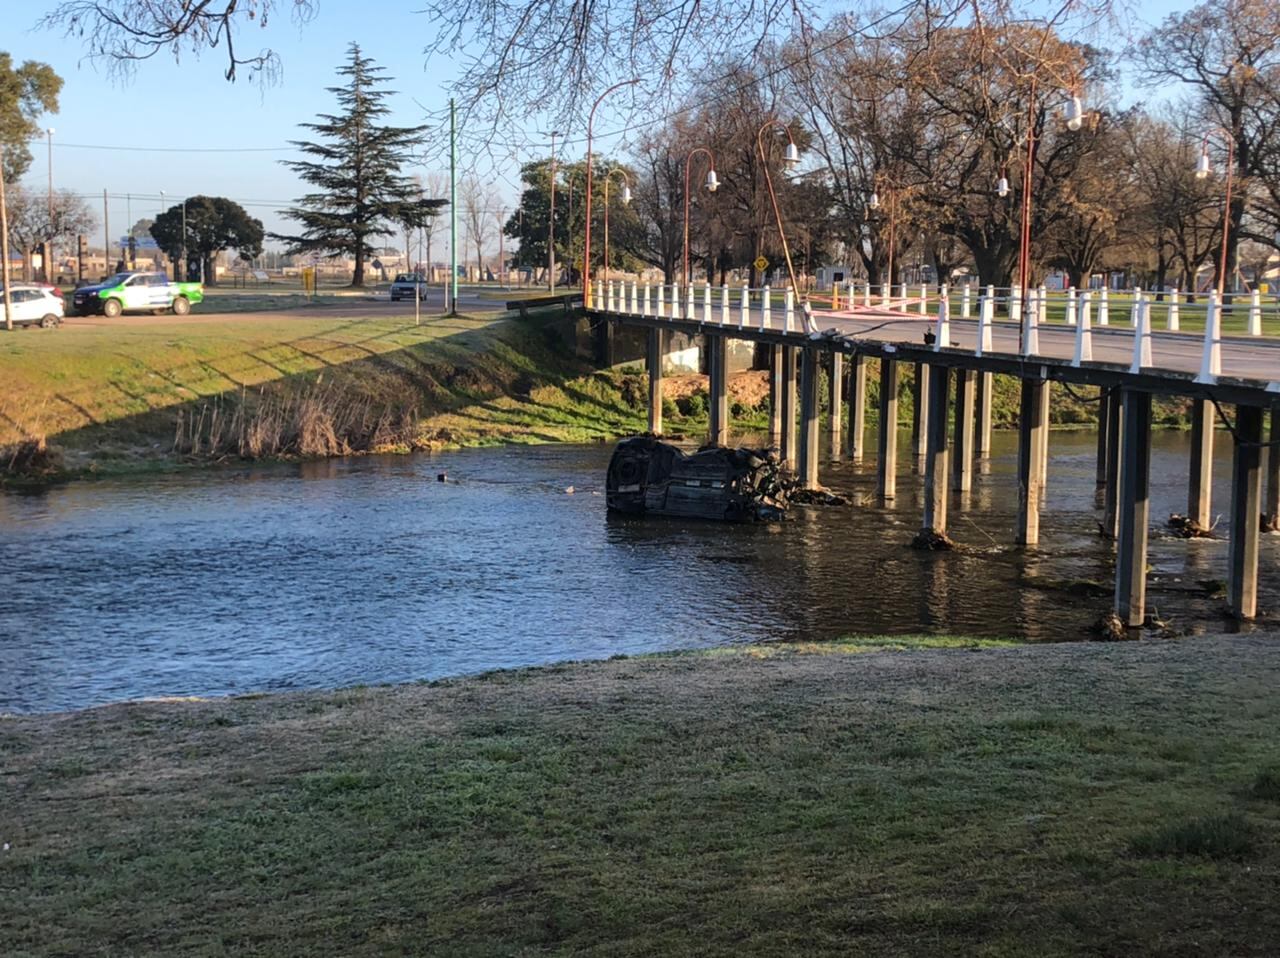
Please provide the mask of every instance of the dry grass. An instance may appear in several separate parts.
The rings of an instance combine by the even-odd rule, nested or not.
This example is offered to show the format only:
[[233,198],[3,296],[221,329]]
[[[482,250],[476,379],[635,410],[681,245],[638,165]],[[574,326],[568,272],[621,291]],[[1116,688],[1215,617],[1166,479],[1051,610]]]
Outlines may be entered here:
[[394,954],[827,955],[1273,955],[1280,947],[1274,888],[1280,869],[1280,804],[1274,797],[1280,646],[1273,637],[1221,637],[1183,642],[886,652],[875,641],[642,658],[490,674],[425,686],[123,705],[64,715],[0,720],[0,896],[0,936],[9,954],[354,955]]

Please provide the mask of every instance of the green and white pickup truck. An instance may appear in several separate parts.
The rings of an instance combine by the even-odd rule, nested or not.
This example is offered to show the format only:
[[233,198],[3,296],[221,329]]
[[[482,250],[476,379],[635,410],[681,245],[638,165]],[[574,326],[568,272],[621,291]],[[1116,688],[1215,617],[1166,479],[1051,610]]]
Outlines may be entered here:
[[184,315],[190,312],[191,306],[203,301],[203,285],[197,282],[173,282],[162,272],[125,272],[111,276],[100,284],[78,288],[72,293],[72,311],[77,315],[101,314],[113,318],[125,311],[150,311],[160,313],[171,309],[174,314]]

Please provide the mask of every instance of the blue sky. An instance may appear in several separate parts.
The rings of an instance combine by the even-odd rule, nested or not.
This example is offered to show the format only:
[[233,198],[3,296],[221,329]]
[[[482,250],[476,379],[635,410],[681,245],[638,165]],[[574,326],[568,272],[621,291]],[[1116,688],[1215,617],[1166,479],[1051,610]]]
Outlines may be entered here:
[[[221,50],[184,58],[180,64],[162,56],[139,64],[133,78],[120,81],[86,59],[77,41],[46,31],[9,29],[1,46],[18,61],[31,59],[48,63],[65,79],[60,112],[45,121],[54,128],[54,185],[96,197],[95,208],[100,210],[102,191],[135,197],[108,201],[113,234],[120,234],[128,220],[156,214],[162,189],[171,198],[199,193],[227,196],[241,202],[270,229],[288,229],[274,211],[288,204],[302,189],[295,176],[277,161],[291,155],[286,141],[305,135],[296,126],[335,106],[325,87],[335,83],[334,70],[343,60],[348,43],[354,40],[395,78],[392,121],[409,126],[422,121],[422,108],[438,109],[448,102],[444,86],[453,76],[453,64],[440,58],[427,63],[423,50],[433,35],[430,20],[413,10],[412,0],[367,0],[359,4],[321,4],[313,21],[301,27],[278,15],[267,30],[251,27],[238,33],[239,50],[270,46],[281,56],[284,72],[275,86],[262,87],[243,78],[232,84],[223,80]],[[535,120],[530,123],[529,154],[494,169],[487,162],[479,172],[498,189],[504,205],[514,204],[519,161],[547,153]],[[1137,4],[1136,14],[1151,23],[1191,3],[1159,0]],[[47,157],[43,143],[33,144],[34,163],[27,181],[43,189]],[[26,5],[33,22],[52,0]],[[602,111],[597,128],[610,126]],[[160,152],[179,149],[209,152]]]

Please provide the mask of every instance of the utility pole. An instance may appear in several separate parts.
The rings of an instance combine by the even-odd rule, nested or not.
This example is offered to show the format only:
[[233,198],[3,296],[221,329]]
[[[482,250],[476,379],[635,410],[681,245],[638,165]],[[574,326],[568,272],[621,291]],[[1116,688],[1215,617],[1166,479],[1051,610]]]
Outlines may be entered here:
[[3,264],[0,268],[0,279],[3,283],[3,304],[5,328],[9,331],[13,330],[10,284],[10,257],[8,236],[7,200],[3,174],[4,154],[4,145],[0,142],[0,254]]
[[550,211],[548,229],[548,291],[554,295],[555,287],[555,260],[554,237],[556,168],[555,141],[559,131],[551,131],[550,193]]
[[457,316],[458,283],[457,270],[457,179],[456,162],[457,158],[456,139],[456,114],[455,101],[451,97],[450,104],[450,212],[451,216],[450,235],[450,251],[451,273],[449,284],[450,293],[449,316]]
[[108,196],[106,188],[103,189],[103,216],[104,238],[104,267],[103,276],[104,278],[112,274],[112,268],[110,262],[109,263],[111,250],[108,211]]
[[53,188],[52,138],[55,129],[51,127],[46,130],[47,138],[48,196],[49,237],[45,248],[46,259],[45,264],[46,281],[52,284],[55,283],[54,252],[54,240],[55,224]]

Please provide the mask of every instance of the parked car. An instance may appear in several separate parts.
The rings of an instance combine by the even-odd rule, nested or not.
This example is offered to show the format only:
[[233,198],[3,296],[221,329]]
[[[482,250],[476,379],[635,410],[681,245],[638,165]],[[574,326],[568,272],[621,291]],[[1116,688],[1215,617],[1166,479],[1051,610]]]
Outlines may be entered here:
[[172,282],[163,272],[123,272],[111,276],[101,283],[76,289],[72,295],[74,312],[78,315],[101,314],[109,318],[118,317],[123,311],[148,311],[159,313],[170,310],[177,315],[187,315],[193,305],[203,301],[203,286],[197,282]]
[[419,299],[426,298],[427,281],[419,273],[399,273],[395,278],[390,287],[390,299],[394,302],[403,298],[412,299],[416,293]]
[[[54,287],[37,284],[16,284],[10,287],[10,300],[12,311],[12,318],[15,325],[38,325],[44,328],[54,328],[63,322],[65,308],[62,296]],[[2,305],[0,305],[0,318],[2,318]]]

